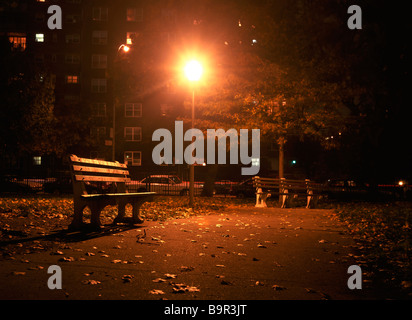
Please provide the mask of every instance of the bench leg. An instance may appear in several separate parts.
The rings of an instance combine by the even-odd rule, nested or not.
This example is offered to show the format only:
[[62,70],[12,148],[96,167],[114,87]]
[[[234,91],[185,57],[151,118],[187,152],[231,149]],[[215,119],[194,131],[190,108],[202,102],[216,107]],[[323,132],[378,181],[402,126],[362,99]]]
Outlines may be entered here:
[[117,205],[118,207],[118,216],[114,219],[113,224],[123,223],[136,224],[140,224],[144,222],[144,220],[140,215],[140,208],[143,203],[148,200],[138,200],[131,203],[132,207],[132,217],[125,217],[126,212],[125,208],[128,203],[129,202],[119,200]]
[[313,192],[311,192],[307,197],[307,207],[305,208],[316,208],[319,198],[319,196],[317,195],[313,195]]
[[307,204],[306,208],[308,209],[312,206],[313,198],[313,191],[310,191],[310,189],[307,193]]
[[79,203],[75,201],[74,204],[74,216],[72,221],[68,228],[71,230],[78,230],[82,228],[83,224],[83,211],[85,207],[85,205],[81,203]]
[[289,196],[287,193],[288,193],[288,190],[284,189],[286,190],[283,190],[283,194],[280,197],[280,207],[282,208],[286,208],[287,200]]
[[91,218],[90,223],[92,227],[99,228],[101,227],[100,214],[103,209],[104,209],[105,205],[98,202],[93,202],[90,206],[91,214]]
[[270,193],[264,192],[263,192],[261,188],[259,188],[256,193],[256,203],[255,207],[267,207],[267,205],[266,201],[271,195]]
[[140,209],[141,205],[146,201],[138,201],[134,203],[133,204],[133,220],[135,224],[140,224],[144,222],[144,218],[140,215]]

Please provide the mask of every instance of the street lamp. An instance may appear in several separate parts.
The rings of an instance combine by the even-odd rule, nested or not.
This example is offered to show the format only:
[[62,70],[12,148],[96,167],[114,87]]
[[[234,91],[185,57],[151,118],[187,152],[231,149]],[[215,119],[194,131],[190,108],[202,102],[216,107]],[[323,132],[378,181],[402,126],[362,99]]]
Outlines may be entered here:
[[[115,115],[116,109],[116,103],[115,92],[113,92],[113,125],[112,123],[113,128],[112,147],[112,161],[116,161],[115,157],[115,153],[116,133],[116,119]],[[130,47],[128,45],[122,44],[118,47],[115,59],[116,61],[119,53],[119,52],[124,51],[122,52],[127,53],[130,51]],[[115,87],[113,84],[113,88]]]
[[[194,127],[194,111],[195,89],[195,82],[199,81],[203,73],[203,67],[199,62],[195,60],[190,60],[183,69],[187,78],[193,84],[192,91],[192,117],[191,124],[192,130]],[[193,208],[194,204],[194,163],[191,163],[189,169],[190,178],[189,181],[189,206]],[[191,141],[194,142],[194,136]]]

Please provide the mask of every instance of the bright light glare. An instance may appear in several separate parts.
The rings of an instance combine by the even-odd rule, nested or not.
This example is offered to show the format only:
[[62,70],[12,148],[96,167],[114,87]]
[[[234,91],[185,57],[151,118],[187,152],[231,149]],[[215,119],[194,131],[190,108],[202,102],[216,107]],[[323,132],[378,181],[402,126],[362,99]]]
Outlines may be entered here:
[[190,60],[186,65],[184,69],[185,74],[189,81],[198,81],[202,75],[203,73],[203,68],[201,64],[198,61],[194,60]]
[[123,47],[123,51],[127,53],[130,49],[130,47],[125,45]]
[[402,180],[398,182],[399,187],[400,186],[403,186],[404,184],[404,182]]

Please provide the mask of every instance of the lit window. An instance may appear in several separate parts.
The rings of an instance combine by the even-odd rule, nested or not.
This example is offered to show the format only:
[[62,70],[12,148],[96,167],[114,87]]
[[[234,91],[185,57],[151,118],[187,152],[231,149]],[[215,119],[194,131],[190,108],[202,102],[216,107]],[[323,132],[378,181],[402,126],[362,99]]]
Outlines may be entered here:
[[26,49],[26,38],[25,34],[9,34],[9,41],[12,45],[12,47],[14,50],[23,51]]
[[142,104],[140,103],[125,103],[125,117],[141,117],[142,115]]
[[138,35],[138,33],[134,32],[127,32],[126,39],[126,44],[130,45],[133,44]]
[[124,160],[127,164],[129,166],[141,166],[142,159],[142,155],[140,151],[126,151],[124,154]]
[[38,42],[44,42],[44,34],[38,33],[40,34],[36,34],[35,37],[35,41]]
[[126,141],[141,141],[142,139],[142,132],[141,127],[125,127],[124,130],[124,137]]
[[136,21],[136,9],[134,8],[127,8],[127,12],[126,13],[127,17],[127,21]]
[[259,168],[260,164],[260,158],[252,158],[252,166],[258,166]]
[[66,83],[71,84],[77,84],[79,81],[79,79],[77,75],[67,75],[66,78]]
[[42,160],[41,162],[42,158],[40,156],[36,156],[34,157],[33,158],[33,164],[39,166],[42,164]]

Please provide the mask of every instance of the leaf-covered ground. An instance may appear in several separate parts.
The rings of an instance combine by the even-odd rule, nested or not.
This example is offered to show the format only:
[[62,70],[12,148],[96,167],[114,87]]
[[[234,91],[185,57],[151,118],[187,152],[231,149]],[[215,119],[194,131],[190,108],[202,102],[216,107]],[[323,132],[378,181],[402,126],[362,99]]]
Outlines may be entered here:
[[[380,203],[358,203],[332,204],[327,204],[328,207],[334,206],[338,219],[345,222],[357,245],[357,252],[355,256],[367,278],[375,277],[382,280],[391,287],[395,286],[410,289],[412,285],[412,235],[411,231],[412,223],[412,203],[404,202]],[[64,230],[71,221],[71,217],[73,213],[73,197],[49,197],[45,196],[23,197],[10,197],[0,197],[0,242],[6,242],[23,238],[46,235],[52,231]],[[188,197],[176,197],[158,196],[154,202],[143,204],[141,213],[149,220],[162,220],[185,218],[197,215],[205,215],[222,212],[228,209],[234,209],[238,207],[254,206],[254,199],[242,199],[218,197],[208,198],[196,198],[194,209],[189,208]],[[106,207],[101,218],[103,224],[111,223],[117,213],[113,207]],[[86,209],[85,218],[90,218]]]
[[[32,236],[46,234],[51,231],[61,230],[67,227],[71,221],[73,213],[73,199],[71,196],[63,197],[41,196],[23,197],[24,196],[9,197],[0,197],[0,241],[4,241],[21,237]],[[233,198],[217,197],[210,198],[202,197],[196,198],[194,210],[189,207],[189,201],[188,197],[167,196],[158,196],[154,201],[143,204],[141,208],[141,214],[148,220],[157,220],[164,221],[168,219],[172,219],[185,218],[196,215],[205,215],[223,211],[227,208],[231,208],[239,206],[253,205],[253,199],[241,200]],[[103,210],[101,217],[102,224],[110,224],[117,215],[117,208],[109,206]],[[87,207],[84,212],[84,221],[90,220],[90,212]],[[131,207],[127,207],[126,210],[131,215]]]
[[408,202],[394,202],[392,203],[349,203],[337,206],[336,211],[339,219],[345,222],[355,241],[356,241],[359,254],[356,258],[368,273],[368,277],[375,277],[380,279],[391,287],[401,287],[405,289],[410,289],[412,285],[412,203]]

